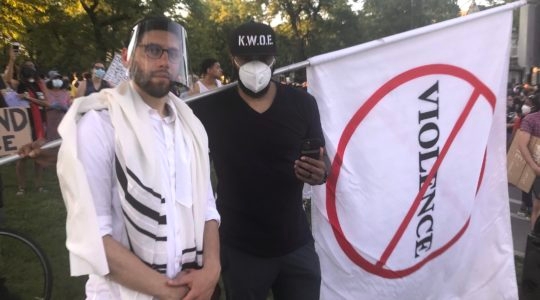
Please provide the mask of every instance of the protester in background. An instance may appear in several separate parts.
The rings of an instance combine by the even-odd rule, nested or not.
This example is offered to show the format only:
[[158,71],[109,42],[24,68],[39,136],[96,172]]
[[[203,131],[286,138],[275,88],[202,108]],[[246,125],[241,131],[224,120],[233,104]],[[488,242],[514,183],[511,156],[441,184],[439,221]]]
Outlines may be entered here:
[[59,128],[63,140],[58,159],[58,176],[68,212],[67,228],[72,274],[89,274],[86,290],[87,299],[184,299],[209,299],[219,278],[220,271],[218,225],[219,219],[211,189],[210,181],[207,138],[204,128],[186,104],[169,92],[172,83],[179,75],[184,39],[182,26],[163,17],[145,18],[134,27],[127,49],[123,49],[123,59],[129,70],[130,79],[113,89],[106,89],[74,102]]
[[[270,26],[249,21],[235,29],[231,38],[229,48],[239,85],[189,103],[194,112],[204,124],[209,137],[210,152],[217,173],[218,209],[222,217],[220,229],[221,242],[222,276],[228,299],[266,300],[270,288],[275,299],[319,300],[320,282],[320,266],[307,218],[302,205],[302,188],[304,183],[315,185],[323,184],[326,179],[326,167],[323,158],[324,148],[319,146],[316,159],[301,155],[301,144],[306,139],[318,139],[324,147],[324,142],[317,104],[313,97],[302,90],[271,81],[276,52],[276,35]],[[241,42],[248,37],[262,42],[256,45]]]
[[80,97],[89,95],[92,93],[101,91],[103,89],[112,87],[110,83],[103,79],[105,77],[106,71],[104,64],[100,62],[93,63],[93,66],[91,72],[91,78],[87,78],[87,79],[79,83],[79,88],[78,86],[76,97]]
[[72,77],[70,93],[71,98],[73,99],[76,97],[79,85],[82,80],[77,72],[73,72]]
[[[515,107],[515,116],[513,122],[512,130],[512,134],[510,140],[512,141],[515,137],[521,126],[521,122],[523,118],[531,112],[536,112],[540,107],[536,107],[529,98],[523,103],[523,104]],[[521,202],[520,208],[517,212],[517,215],[525,218],[530,219],[532,207],[532,192],[526,192],[522,191]]]
[[[532,136],[536,137],[540,137],[540,111],[537,110],[530,113],[523,118],[520,129],[521,129],[517,135],[519,149],[523,157],[529,166],[533,169],[537,176],[533,184],[531,191],[533,198],[532,202],[531,221],[531,227],[532,229],[540,213],[540,165],[536,163],[528,147],[529,142]],[[540,94],[533,94],[530,99],[534,107],[540,107]]]
[[220,64],[217,60],[212,58],[208,58],[203,61],[201,65],[201,78],[197,81],[196,81],[191,90],[190,95],[201,93],[220,87],[222,84],[220,80],[223,73]]
[[[46,115],[45,110],[48,105],[44,92],[45,88],[43,80],[40,77],[34,63],[30,61],[26,61],[21,64],[17,78],[13,75],[13,68],[9,66],[13,66],[17,55],[11,46],[10,50],[9,59],[4,78],[18,94],[22,96],[24,100],[29,101],[29,113],[32,130],[32,139],[36,140],[41,138],[45,138],[45,129]],[[25,194],[26,188],[26,159],[17,160],[16,167],[16,173],[18,188],[16,195],[21,196]],[[36,161],[34,161],[35,176],[33,176],[34,180],[34,184],[38,192],[45,191],[42,185],[42,180],[43,166]]]
[[47,109],[47,121],[46,136],[47,140],[55,140],[60,138],[57,129],[59,124],[69,107],[71,100],[69,89],[68,91],[69,83],[63,79],[62,75],[55,70],[51,70],[48,74],[49,79],[46,84],[46,94],[49,102],[49,106]]
[[19,95],[12,87],[12,83],[18,84],[17,70],[19,70],[14,63],[15,61],[15,55],[11,51],[9,55],[14,57],[10,58],[5,70],[1,77],[3,83],[5,87],[2,91],[4,99],[6,103],[7,107],[21,107],[26,109],[30,109],[30,104],[28,100],[24,99],[24,94]]

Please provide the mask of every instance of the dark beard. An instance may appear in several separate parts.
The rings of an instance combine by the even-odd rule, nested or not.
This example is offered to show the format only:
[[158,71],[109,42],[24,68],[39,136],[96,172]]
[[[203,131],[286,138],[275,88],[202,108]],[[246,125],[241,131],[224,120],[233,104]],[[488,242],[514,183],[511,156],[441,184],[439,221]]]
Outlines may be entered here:
[[133,79],[136,84],[145,92],[149,95],[156,98],[161,98],[166,96],[169,92],[172,86],[173,82],[170,80],[168,84],[157,84],[150,81],[152,73],[148,74],[143,72],[139,70],[140,71],[134,73]]
[[237,78],[238,84],[238,85],[244,93],[253,98],[260,98],[265,95],[268,90],[270,86],[270,81],[268,84],[265,88],[260,91],[256,93],[247,88],[242,82],[239,76],[239,70],[235,68],[235,77]]
[[270,86],[270,81],[269,83],[265,88],[260,91],[256,93],[250,90],[246,87],[244,85],[238,77],[238,84],[244,93],[253,98],[260,98],[265,95],[268,90]]

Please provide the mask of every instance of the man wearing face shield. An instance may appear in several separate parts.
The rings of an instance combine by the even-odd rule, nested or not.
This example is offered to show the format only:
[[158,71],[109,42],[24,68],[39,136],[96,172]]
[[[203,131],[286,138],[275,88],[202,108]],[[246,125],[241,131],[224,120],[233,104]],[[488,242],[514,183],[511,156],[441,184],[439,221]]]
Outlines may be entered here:
[[168,91],[184,66],[185,32],[181,26],[163,17],[153,17],[142,20],[134,27],[127,47],[122,54],[130,79],[114,88],[104,90],[76,100],[62,121],[59,131],[63,140],[59,153],[57,169],[63,197],[67,207],[67,247],[70,253],[71,275],[76,276],[89,274],[86,290],[87,299],[210,299],[220,274],[218,226],[219,219],[210,183],[207,137],[203,126],[186,104]]
[[[313,185],[323,184],[326,179],[326,167],[323,158],[324,142],[317,105],[314,98],[302,90],[287,86],[271,80],[276,52],[276,36],[271,27],[262,23],[248,22],[235,29],[230,40],[230,52],[238,79],[238,85],[192,102],[190,106],[203,123],[209,136],[210,150],[218,180],[217,191],[217,206],[222,218],[220,227],[222,275],[228,299],[266,299],[271,288],[274,299],[319,299],[320,281],[320,267],[308,222],[302,204],[302,190],[304,182]],[[308,139],[319,139],[321,147],[315,149],[314,159],[300,154],[302,142]]]

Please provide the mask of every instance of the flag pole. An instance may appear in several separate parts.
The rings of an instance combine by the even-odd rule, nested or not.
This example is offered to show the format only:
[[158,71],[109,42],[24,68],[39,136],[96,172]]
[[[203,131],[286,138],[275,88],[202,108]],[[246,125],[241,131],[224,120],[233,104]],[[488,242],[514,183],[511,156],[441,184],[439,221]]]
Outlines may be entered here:
[[[22,158],[20,155],[16,154],[15,154],[13,155],[12,155],[0,158],[0,166],[11,162],[16,161]],[[42,150],[45,150],[54,148],[59,147],[61,143],[61,139],[58,139],[53,141],[45,143],[40,149]]]
[[[220,87],[201,94],[198,94],[182,99],[187,103],[198,100],[205,97],[216,93],[222,90],[230,88],[236,86],[237,82],[236,81]],[[309,61],[301,61],[303,62],[296,63],[283,67],[276,69],[273,75],[278,75],[289,72],[304,68],[309,66]],[[0,166],[4,165],[11,162],[16,161],[22,158],[19,154],[14,154],[0,158]],[[55,148],[60,146],[62,141],[61,139],[57,139],[43,145],[40,149],[43,150]]]

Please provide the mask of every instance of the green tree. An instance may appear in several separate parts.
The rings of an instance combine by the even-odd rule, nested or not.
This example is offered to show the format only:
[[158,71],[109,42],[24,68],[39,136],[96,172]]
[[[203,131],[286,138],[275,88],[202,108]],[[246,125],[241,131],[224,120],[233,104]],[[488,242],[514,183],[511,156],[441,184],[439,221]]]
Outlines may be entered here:
[[[276,1],[260,1],[261,5],[268,7],[268,12],[265,18],[269,20],[282,20],[277,27],[279,55],[279,65],[287,65],[302,61],[312,56],[350,46],[359,43],[362,39],[361,29],[358,16],[352,10],[347,0],[298,0],[278,0]],[[305,76],[303,70],[291,75],[297,80],[303,80]]]
[[46,18],[46,10],[49,4],[47,1],[35,0],[0,0],[0,23],[2,25],[0,29],[0,40],[4,43],[20,40],[20,39],[25,33],[25,27],[35,21]]
[[[213,57],[220,61],[227,75],[231,75],[233,69],[228,54],[228,38],[235,27],[250,19],[271,24],[276,29],[279,51],[277,67],[302,61],[312,56],[332,51],[458,16],[459,10],[456,0],[363,0],[361,10],[353,11],[350,6],[351,1],[341,0],[152,0],[0,0],[0,20],[3,25],[0,29],[0,43],[4,45],[14,40],[22,43],[21,59],[32,59],[45,71],[54,67],[65,73],[73,70],[86,71],[94,60],[108,61],[114,53],[120,50],[132,26],[138,19],[148,15],[164,14],[182,23],[188,32],[188,46],[191,70],[199,74],[199,65],[204,58]],[[0,57],[0,63],[5,63],[6,55]],[[491,0],[495,6],[502,1]]]
[[371,0],[365,0],[363,8],[360,13],[362,13],[368,39],[375,39],[402,32],[419,27],[439,22],[459,16],[459,7],[456,0],[387,0],[383,1]]
[[233,67],[228,54],[228,39],[235,27],[250,19],[262,21],[261,16],[264,16],[262,8],[259,4],[252,1],[232,0],[220,1],[222,0],[208,0],[202,1],[198,4],[192,3],[190,13],[184,20],[184,24],[188,33],[188,50],[192,72],[199,75],[199,66],[204,59],[211,57],[220,61],[226,77],[233,77]]

